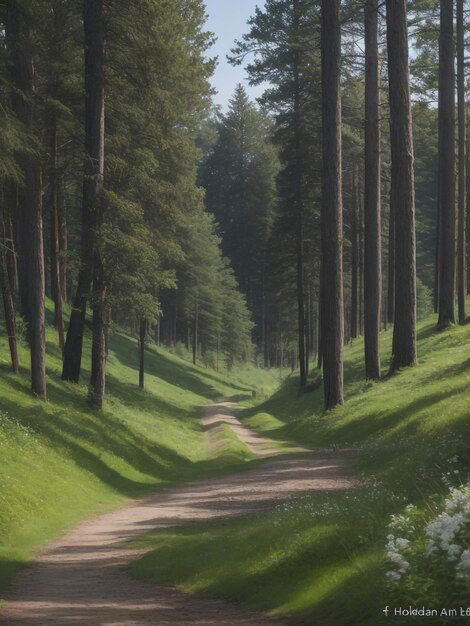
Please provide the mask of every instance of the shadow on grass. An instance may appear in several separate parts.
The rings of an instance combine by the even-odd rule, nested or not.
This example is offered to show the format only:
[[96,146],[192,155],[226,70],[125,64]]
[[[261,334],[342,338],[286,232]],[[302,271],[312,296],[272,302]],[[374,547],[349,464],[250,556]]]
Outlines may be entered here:
[[[218,469],[224,471],[237,468],[244,460],[241,456],[229,451],[220,458],[194,462],[161,443],[142,436],[130,429],[128,425],[106,410],[98,413],[86,408],[84,396],[78,389],[51,379],[49,386],[49,405],[28,404],[35,401],[25,395],[26,405],[21,407],[16,400],[3,397],[1,406],[20,423],[48,442],[52,449],[62,450],[64,455],[72,459],[76,465],[93,474],[116,492],[127,497],[137,496],[155,490],[157,484],[162,485],[206,476]],[[193,410],[183,410],[150,393],[139,393],[132,384],[124,384],[110,375],[109,382],[113,395],[123,402],[138,406],[138,410],[180,420],[192,420],[195,426],[198,422]],[[21,394],[29,394],[28,382],[12,375],[8,383]],[[125,465],[139,473],[141,477],[131,478],[122,474]],[[82,404],[80,416],[74,412],[73,402]],[[55,406],[53,416],[47,409],[51,404]],[[136,396],[142,404],[136,405]]]
[[[266,526],[261,522],[247,520],[219,522],[215,524],[193,525],[153,532],[148,538],[139,539],[134,543],[138,547],[157,547],[132,566],[132,573],[162,584],[173,584],[192,587],[195,580],[204,581],[204,592],[237,601],[241,598],[249,608],[278,610],[287,615],[295,611],[295,623],[320,623],[350,624],[380,623],[372,620],[379,614],[381,577],[378,565],[366,572],[359,564],[367,558],[371,559],[382,550],[382,537],[374,539],[373,545],[362,546],[356,532],[357,528],[345,521],[339,525],[335,523],[320,531],[317,537],[300,543],[287,542],[280,531],[271,532],[269,519]],[[372,584],[376,589],[377,606],[371,606],[370,600]],[[296,537],[310,533],[310,527],[295,530]],[[350,539],[346,550],[343,542],[346,535]],[[227,560],[225,564],[220,554],[225,554]]]
[[[215,400],[221,396],[217,388],[204,382],[202,378],[211,380],[220,385],[239,391],[251,391],[251,388],[239,383],[232,383],[214,373],[209,370],[200,371],[190,363],[179,363],[162,352],[157,352],[155,347],[147,347],[146,352],[145,374],[150,376],[154,376],[170,384],[187,390],[210,399]],[[121,334],[117,334],[112,337],[113,356],[120,363],[138,372],[139,368],[139,356],[136,344],[131,338]],[[138,380],[136,374],[136,385]]]

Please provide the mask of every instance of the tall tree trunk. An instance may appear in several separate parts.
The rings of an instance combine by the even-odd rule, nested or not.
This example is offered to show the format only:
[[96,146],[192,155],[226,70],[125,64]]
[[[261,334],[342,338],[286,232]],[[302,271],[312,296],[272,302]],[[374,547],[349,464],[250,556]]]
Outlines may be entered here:
[[269,364],[269,354],[268,331],[268,319],[267,312],[266,291],[264,285],[263,286],[262,312],[262,336],[263,354],[263,358],[264,368],[268,370]]
[[321,44],[322,66],[323,185],[322,196],[321,230],[322,248],[322,340],[325,408],[329,409],[343,402],[343,354],[344,332],[342,248],[342,214],[341,129],[340,65],[341,55],[340,0],[322,0],[322,40]]
[[[31,357],[31,380],[33,393],[42,399],[46,399],[45,328],[45,280],[42,211],[42,181],[40,163],[37,155],[28,151],[18,153],[18,161],[23,173],[23,189],[20,197],[18,222],[20,251],[20,289],[21,309],[27,323]],[[12,98],[13,109],[19,120],[33,133],[34,72],[32,53],[32,18],[26,5],[15,0],[7,0],[6,38],[11,60],[12,80],[14,86]]]
[[178,308],[177,301],[176,303],[175,301],[174,307],[174,311],[172,321],[173,321],[172,328],[172,346],[176,346],[178,338],[177,333],[178,310]]
[[100,220],[104,162],[104,78],[103,71],[104,49],[104,33],[103,0],[84,0],[85,63],[85,150],[82,219],[81,254],[81,267],[79,272],[78,283],[66,339],[62,379],[78,383],[80,373],[86,311],[93,275],[93,261],[95,257],[96,235]]
[[394,208],[392,204],[392,194],[390,189],[389,221],[388,238],[388,256],[387,279],[387,320],[389,324],[394,324],[395,304],[395,219]]
[[318,305],[318,310],[317,341],[317,347],[318,345],[317,354],[317,369],[322,371],[323,363],[323,358],[322,335],[322,301],[323,303],[321,292],[321,286],[320,289],[320,295]]
[[139,388],[143,390],[144,388],[145,362],[145,341],[147,325],[147,321],[145,318],[141,318],[139,328]]
[[[466,181],[466,189],[470,191],[470,132],[468,125],[470,122],[470,117],[468,113],[468,104],[466,107],[466,122],[467,126],[466,131],[466,163],[465,167]],[[466,192],[466,231],[465,235],[466,243],[466,264],[467,270],[470,268],[470,193]],[[466,272],[466,293],[470,295],[470,271]]]
[[5,215],[0,216],[0,243],[1,247],[0,256],[0,283],[4,308],[5,325],[9,343],[12,370],[15,374],[19,374],[19,364],[17,348],[16,323],[16,315],[14,299],[12,293],[10,280],[8,275],[7,262],[7,256],[10,245],[6,234],[5,221]]
[[311,328],[310,323],[310,291],[308,290],[306,299],[305,300],[306,307],[305,308],[305,374],[307,379],[309,373],[310,359],[310,332]]
[[379,79],[378,36],[378,8],[379,0],[367,0],[365,6],[365,111],[364,212],[364,326],[366,379],[378,379],[380,375],[380,343],[382,278],[381,271],[381,221],[380,122]]
[[16,326],[16,316],[14,303],[7,274],[5,256],[2,252],[0,259],[0,277],[2,296],[4,307],[5,323],[9,344],[12,370],[15,374],[19,374],[19,362],[17,349]]
[[439,189],[440,233],[438,323],[439,328],[444,328],[455,321],[454,307],[455,287],[456,222],[455,203],[455,58],[453,10],[453,0],[441,0],[440,5],[439,71],[439,172]]
[[358,210],[357,193],[356,166],[353,165],[351,181],[351,270],[351,305],[350,328],[350,335],[351,339],[357,338],[358,334],[358,227],[357,208]]
[[59,345],[62,352],[65,344],[64,333],[63,308],[62,305],[63,302],[61,288],[59,261],[59,235],[58,206],[58,188],[57,165],[57,120],[55,114],[52,113],[50,123],[50,171],[49,175],[50,197],[50,270],[52,295],[54,302],[54,325],[58,332]]
[[105,300],[106,296],[104,284],[104,278],[102,262],[98,252],[96,252],[93,264],[94,272],[93,276],[92,317],[92,342],[91,371],[88,401],[91,406],[99,410],[102,408],[105,391],[106,367],[107,344],[106,335],[107,331],[106,320]]
[[17,301],[17,297],[19,289],[18,284],[18,274],[17,251],[15,237],[15,231],[13,219],[18,214],[18,194],[17,185],[10,181],[6,181],[4,186],[5,200],[4,205],[6,210],[4,212],[4,227],[6,248],[5,253],[7,275],[9,282],[9,289],[16,309]]
[[358,244],[358,280],[359,284],[358,289],[358,327],[359,335],[363,336],[364,308],[363,294],[364,262],[364,221],[363,200],[363,196],[361,188],[361,169],[358,165],[358,170],[356,190],[356,196],[357,208],[356,212],[357,218]]
[[197,362],[198,335],[199,313],[199,309],[198,302],[196,302],[194,319],[193,322],[192,350],[193,356],[193,364],[195,365]]
[[316,341],[316,322],[315,318],[316,308],[316,304],[314,299],[313,286],[311,292],[310,290],[309,297],[309,304],[310,318],[309,323],[310,331],[309,336],[310,334],[309,350],[310,356],[313,360],[316,355],[315,343]]
[[298,338],[300,381],[300,386],[305,387],[307,380],[306,355],[305,320],[304,268],[303,249],[303,195],[302,191],[303,173],[303,161],[301,141],[302,134],[300,92],[300,63],[299,34],[299,23],[300,17],[298,0],[294,0],[294,35],[296,39],[293,53],[294,57],[294,119],[295,163],[295,190],[296,212],[296,248],[297,270],[296,278],[297,286],[298,330]]
[[466,290],[466,186],[465,170],[466,156],[466,122],[465,99],[465,56],[464,33],[464,0],[457,0],[457,82],[458,104],[458,203],[457,268],[458,322],[464,325],[466,318],[465,304]]
[[[6,7],[5,38],[10,61],[10,75],[12,87],[11,97],[12,109],[25,128],[32,129],[33,117],[33,60],[31,56],[31,18],[17,0],[7,0]],[[27,170],[31,176],[33,161],[33,156],[27,153],[19,153],[17,157],[18,163],[24,174],[23,184],[19,186],[16,192],[17,196],[15,223],[15,236],[18,253],[18,266],[19,310],[27,325],[27,333],[29,342],[29,322],[31,315],[29,298],[31,274],[30,268],[31,254],[29,250],[30,240],[28,207],[34,200],[34,191],[31,185],[32,180],[26,180]]]
[[67,219],[66,214],[64,181],[60,180],[58,191],[58,224],[59,246],[59,272],[61,291],[63,302],[68,302],[67,281],[67,262],[66,258],[68,245]]
[[391,148],[391,210],[395,217],[395,308],[391,371],[416,363],[417,358],[416,341],[416,257],[413,152],[412,123],[409,78],[408,53],[407,12],[406,0],[387,0],[387,36],[389,67],[390,134]]
[[34,200],[30,199],[28,203],[28,214],[31,220],[31,246],[30,250],[31,258],[30,264],[31,276],[30,308],[31,314],[29,329],[31,356],[31,376],[33,393],[42,399],[46,400],[46,361],[45,338],[45,276],[43,242],[42,205],[42,183],[40,166],[39,162],[35,162],[25,179],[26,184],[31,184],[34,191]]

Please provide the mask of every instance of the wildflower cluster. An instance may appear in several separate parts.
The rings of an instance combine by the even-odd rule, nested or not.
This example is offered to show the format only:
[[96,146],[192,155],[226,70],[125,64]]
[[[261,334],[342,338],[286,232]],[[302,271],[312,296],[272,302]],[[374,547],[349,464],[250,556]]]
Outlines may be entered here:
[[470,484],[460,489],[451,488],[450,497],[445,502],[444,511],[426,526],[427,547],[426,556],[441,555],[450,562],[455,564],[455,569],[458,577],[462,578],[470,575],[470,551],[467,546],[470,538],[469,534],[470,524]]
[[387,577],[392,580],[399,580],[404,573],[409,569],[410,563],[404,558],[403,553],[405,551],[409,548],[410,541],[404,538],[396,538],[391,533],[388,537],[387,550],[387,555],[389,559],[394,565],[394,569],[387,573]]
[[414,527],[413,519],[417,513],[417,509],[411,505],[407,505],[404,514],[392,515],[389,527],[391,532],[387,537],[387,557],[394,567],[387,574],[387,578],[392,581],[398,581],[410,569],[410,564],[407,558],[407,553],[410,549],[410,539],[412,538]]
[[386,547],[388,560],[392,566],[387,573],[387,577],[393,588],[399,589],[403,596],[408,590],[414,599],[420,590],[425,590],[428,595],[436,599],[443,589],[451,590],[456,599],[467,594],[470,581],[470,483],[460,488],[453,487],[440,512],[431,520],[424,518],[424,513],[415,507],[409,505],[402,514],[391,516]]
[[278,504],[274,509],[271,523],[275,526],[291,525],[296,522],[310,524],[312,520],[323,520],[329,518],[340,519],[357,511],[362,516],[363,512],[382,508],[385,506],[402,505],[407,497],[388,490],[384,482],[373,476],[364,481],[364,487],[351,490],[341,494],[333,493],[320,495],[304,495],[289,501]]

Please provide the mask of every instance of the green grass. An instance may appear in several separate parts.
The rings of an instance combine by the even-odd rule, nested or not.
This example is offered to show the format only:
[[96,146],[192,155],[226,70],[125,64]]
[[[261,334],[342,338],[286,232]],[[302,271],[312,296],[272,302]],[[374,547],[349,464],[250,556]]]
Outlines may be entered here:
[[[273,374],[259,372],[254,386],[252,372],[248,371],[245,378],[238,372],[236,380],[203,367],[194,366],[160,349],[150,346],[146,355],[146,391],[138,390],[138,353],[135,339],[118,332],[111,336],[105,407],[101,414],[90,410],[86,403],[86,384],[72,385],[60,381],[61,361],[54,329],[47,327],[48,402],[40,402],[30,394],[28,351],[20,345],[21,376],[14,376],[9,370],[7,343],[3,332],[0,342],[0,590],[5,587],[19,567],[29,560],[37,547],[85,517],[117,506],[127,499],[149,493],[166,485],[244,467],[253,456],[228,429],[219,428],[215,435],[219,442],[216,453],[209,452],[206,437],[199,423],[200,407],[223,397],[250,393],[260,381],[263,389],[274,388]],[[87,338],[83,363],[89,365],[89,342]],[[81,379],[85,384],[90,374],[85,368]]]
[[[411,502],[431,514],[447,492],[449,483],[457,485],[468,479],[470,467],[470,325],[436,332],[434,319],[427,319],[419,326],[419,365],[374,383],[366,383],[363,378],[363,347],[360,339],[345,350],[346,403],[332,412],[323,413],[322,389],[298,396],[296,377],[292,377],[266,402],[245,408],[241,417],[250,426],[279,441],[289,439],[320,449],[336,447],[351,450],[351,468],[363,481],[363,487],[351,492],[310,495],[256,516],[205,525],[157,531],[139,540],[138,545],[153,549],[133,566],[134,573],[147,579],[177,585],[184,589],[231,598],[275,615],[294,616],[297,623],[304,618],[307,624],[336,625],[358,624],[372,626],[387,623],[381,609],[394,600],[385,583],[387,565],[384,549],[390,515],[401,511]],[[391,332],[382,335],[384,369],[386,373]]]

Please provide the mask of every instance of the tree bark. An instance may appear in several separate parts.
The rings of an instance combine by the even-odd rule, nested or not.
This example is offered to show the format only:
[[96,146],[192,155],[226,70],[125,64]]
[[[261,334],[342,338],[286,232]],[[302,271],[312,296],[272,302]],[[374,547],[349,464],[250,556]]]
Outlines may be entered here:
[[67,262],[66,258],[68,246],[67,217],[66,214],[64,182],[62,179],[58,189],[58,223],[59,245],[59,272],[61,292],[63,302],[68,302],[67,281]]
[[96,235],[100,220],[104,164],[104,77],[103,72],[104,50],[104,31],[103,0],[85,0],[84,11],[85,57],[85,152],[83,194],[81,250],[81,267],[79,272],[78,283],[65,344],[62,379],[77,383],[80,375],[83,341],[87,304],[93,276],[93,261],[95,257]]
[[301,141],[302,131],[301,125],[300,82],[300,52],[298,39],[299,35],[299,22],[300,18],[298,0],[294,0],[294,27],[295,47],[293,53],[294,59],[293,63],[294,71],[294,126],[295,158],[295,180],[296,224],[296,249],[297,271],[296,275],[297,287],[298,333],[299,367],[300,371],[300,388],[305,387],[307,380],[306,353],[305,320],[304,268],[303,237],[303,195],[302,191],[303,173],[303,161]]
[[139,334],[139,388],[143,390],[144,388],[145,362],[145,341],[147,325],[147,321],[144,317],[140,319]]
[[33,394],[46,401],[46,361],[45,338],[45,276],[43,242],[42,203],[42,188],[40,164],[36,161],[25,178],[26,184],[31,183],[34,194],[34,201],[28,202],[28,214],[31,221],[31,234],[30,263],[31,277],[30,306],[31,316],[29,326],[29,330],[31,354],[31,377]]
[[343,402],[343,355],[344,333],[342,247],[342,183],[341,160],[341,111],[340,78],[341,43],[340,20],[340,0],[322,0],[322,33],[321,42],[322,64],[322,119],[323,137],[322,141],[323,161],[323,194],[321,218],[322,262],[322,342],[325,408],[330,409]]
[[193,322],[192,350],[193,356],[193,363],[195,366],[197,362],[197,358],[198,336],[199,310],[198,303],[196,302],[194,319]]
[[51,287],[52,295],[54,303],[54,325],[58,332],[59,344],[61,351],[63,352],[65,343],[64,332],[63,309],[62,305],[63,301],[61,287],[59,261],[59,232],[58,209],[58,191],[57,168],[57,121],[56,116],[52,114],[50,122],[50,131],[51,135],[50,148],[50,171],[49,175],[50,197],[50,265]]
[[466,176],[465,166],[466,162],[466,122],[465,99],[465,55],[464,32],[464,0],[457,0],[457,83],[458,105],[458,215],[457,220],[458,224],[457,239],[457,278],[458,312],[459,323],[464,325],[466,318],[465,304],[466,290]]
[[268,319],[267,312],[266,291],[264,285],[263,287],[262,312],[262,334],[263,356],[263,360],[264,368],[267,369],[269,368],[269,348],[268,337],[269,339],[268,330]]
[[394,324],[395,304],[395,216],[392,204],[391,191],[390,189],[389,223],[388,238],[388,256],[387,279],[387,320],[389,324]]
[[409,79],[408,51],[407,12],[406,0],[387,0],[387,34],[389,74],[390,128],[391,154],[391,210],[395,217],[395,305],[391,371],[416,363],[417,358],[416,341],[416,259],[413,148],[411,105]]
[[[466,276],[466,293],[470,295],[470,271],[467,270],[470,266],[470,193],[466,192],[466,231],[465,235],[466,243],[466,265],[467,269]],[[466,105],[466,122],[467,126],[466,131],[466,186],[467,190],[470,189],[470,131],[468,127],[470,119],[468,112],[468,105]]]
[[365,109],[364,212],[364,327],[366,379],[380,379],[380,344],[382,280],[381,269],[381,221],[380,122],[378,36],[378,0],[367,0],[365,6]]
[[14,374],[19,374],[19,362],[17,348],[16,321],[16,313],[14,300],[7,268],[7,256],[10,245],[6,235],[5,222],[5,216],[2,216],[0,224],[1,231],[0,234],[0,245],[2,246],[0,256],[0,282],[4,307],[5,325],[9,343],[12,370]]
[[103,403],[105,391],[106,367],[107,346],[106,333],[107,335],[105,301],[106,295],[102,262],[99,254],[97,251],[93,262],[94,272],[93,276],[92,319],[92,345],[91,372],[88,399],[89,404],[94,408],[101,410]]
[[356,168],[353,164],[351,192],[351,305],[350,328],[350,335],[351,339],[357,338],[358,334],[358,227],[357,223],[358,219],[357,212],[358,207],[357,196],[357,191]]
[[356,212],[357,218],[358,244],[358,280],[359,284],[358,289],[358,331],[360,336],[363,336],[364,307],[363,294],[364,284],[363,286],[364,268],[364,222],[363,199],[363,194],[361,197],[361,174],[360,167],[358,167],[358,172],[356,190],[356,198],[357,208]]
[[5,181],[4,188],[4,219],[3,223],[6,249],[5,250],[6,268],[9,285],[9,290],[12,296],[16,312],[17,302],[17,298],[19,289],[18,284],[18,272],[17,253],[15,231],[15,227],[13,219],[18,214],[18,196],[17,185],[11,181]]
[[309,374],[310,360],[310,333],[311,329],[310,320],[310,293],[308,290],[305,300],[305,343],[305,375],[307,380]]
[[322,335],[322,304],[323,300],[321,294],[321,286],[320,289],[320,296],[318,304],[318,314],[317,337],[317,344],[318,348],[317,353],[317,369],[322,371],[323,365],[323,358]]
[[439,281],[438,316],[438,327],[443,328],[455,322],[454,304],[455,290],[456,221],[455,202],[455,57],[453,11],[453,0],[441,0],[440,5],[439,71],[439,138],[438,161],[440,226]]

